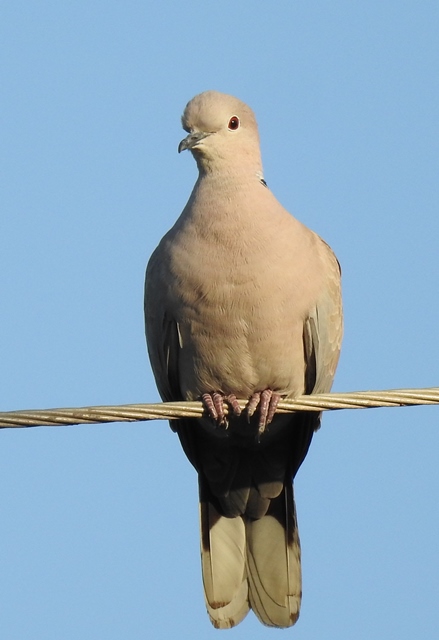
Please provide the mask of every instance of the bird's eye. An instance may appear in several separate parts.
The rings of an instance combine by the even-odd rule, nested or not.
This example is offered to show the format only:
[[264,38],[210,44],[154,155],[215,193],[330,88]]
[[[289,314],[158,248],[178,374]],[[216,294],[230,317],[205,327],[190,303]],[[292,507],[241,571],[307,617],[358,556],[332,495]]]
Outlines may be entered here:
[[236,116],[232,116],[229,121],[228,125],[228,129],[233,131],[238,129],[240,125],[240,122],[238,117]]

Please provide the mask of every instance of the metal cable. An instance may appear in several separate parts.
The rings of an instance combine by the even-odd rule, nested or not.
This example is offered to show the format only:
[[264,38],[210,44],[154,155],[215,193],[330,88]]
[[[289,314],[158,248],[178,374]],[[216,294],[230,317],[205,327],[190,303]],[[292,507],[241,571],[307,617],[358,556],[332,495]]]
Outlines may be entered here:
[[[202,402],[172,402],[170,403],[118,405],[114,406],[94,406],[88,407],[0,412],[0,428],[17,428],[41,426],[63,426],[81,424],[143,421],[159,419],[196,418],[203,414]],[[424,405],[439,404],[439,387],[419,389],[409,389],[304,395],[294,400],[281,400],[276,411],[282,413],[297,411],[317,411]],[[239,401],[241,408],[245,407],[246,401]]]

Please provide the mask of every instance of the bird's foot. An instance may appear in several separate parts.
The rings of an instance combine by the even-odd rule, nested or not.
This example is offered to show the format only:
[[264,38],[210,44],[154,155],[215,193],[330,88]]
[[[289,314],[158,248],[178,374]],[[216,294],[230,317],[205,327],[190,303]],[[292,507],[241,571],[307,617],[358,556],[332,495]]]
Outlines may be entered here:
[[263,433],[268,425],[272,422],[274,416],[279,402],[281,399],[281,395],[272,391],[271,389],[266,389],[261,392],[254,392],[250,398],[246,408],[247,415],[249,419],[254,415],[255,411],[259,408],[259,413],[258,430],[259,434]]
[[241,414],[241,409],[235,395],[231,394],[226,396],[218,392],[211,392],[202,394],[201,400],[210,418],[219,426],[226,428],[228,427],[228,422],[224,410],[225,403],[227,403],[233,415],[238,416]]

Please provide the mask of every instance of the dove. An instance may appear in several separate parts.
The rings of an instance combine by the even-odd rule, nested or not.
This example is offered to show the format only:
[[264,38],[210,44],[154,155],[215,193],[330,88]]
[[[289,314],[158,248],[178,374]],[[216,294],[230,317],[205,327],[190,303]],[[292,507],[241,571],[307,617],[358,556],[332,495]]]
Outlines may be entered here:
[[[298,412],[287,414],[275,412],[280,399],[330,391],[338,361],[343,327],[339,262],[328,245],[281,206],[263,178],[258,129],[253,111],[238,98],[211,90],[195,96],[186,106],[181,121],[187,134],[177,150],[190,150],[196,162],[199,176],[187,203],[173,227],[166,233],[148,262],[145,284],[145,321],[148,352],[159,393],[164,401],[202,401],[205,410],[202,418],[170,420],[189,460],[198,472],[202,575],[206,607],[212,624],[219,629],[236,626],[251,609],[264,625],[283,628],[293,625],[298,619],[301,601],[301,554],[292,482],[305,457],[320,420],[320,412]],[[238,400],[247,401],[242,411]]]

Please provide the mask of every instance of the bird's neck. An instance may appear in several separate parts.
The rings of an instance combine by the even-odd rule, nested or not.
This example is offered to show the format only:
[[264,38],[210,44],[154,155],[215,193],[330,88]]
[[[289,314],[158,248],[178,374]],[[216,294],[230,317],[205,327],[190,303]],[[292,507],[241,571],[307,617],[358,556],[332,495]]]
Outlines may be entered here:
[[[239,202],[241,197],[246,198],[245,194],[260,186],[263,188],[263,177],[261,168],[247,168],[237,167],[233,170],[216,171],[208,172],[200,171],[198,179],[194,187],[193,195],[200,199],[212,198],[216,201],[226,202],[231,200]],[[219,193],[222,198],[217,198]]]
[[215,158],[215,161],[210,161],[205,158],[201,161],[197,162],[199,175],[196,186],[200,186],[216,189],[237,191],[247,187],[263,179],[263,172],[261,160],[258,157],[244,162],[239,158],[228,159],[224,161],[220,158]]
[[224,154],[221,149],[216,149],[215,154],[205,153],[193,153],[194,157],[197,163],[200,179],[206,179],[230,183],[251,180],[256,175],[262,176],[262,163],[259,148],[250,145],[244,148],[240,148],[239,153],[233,154],[228,150]]

